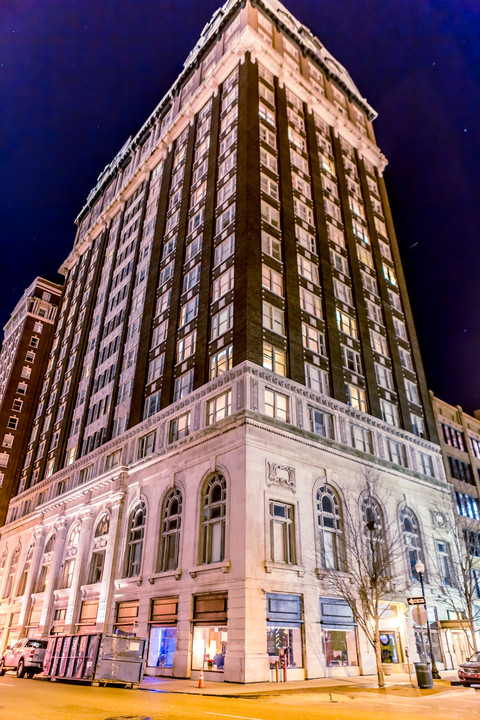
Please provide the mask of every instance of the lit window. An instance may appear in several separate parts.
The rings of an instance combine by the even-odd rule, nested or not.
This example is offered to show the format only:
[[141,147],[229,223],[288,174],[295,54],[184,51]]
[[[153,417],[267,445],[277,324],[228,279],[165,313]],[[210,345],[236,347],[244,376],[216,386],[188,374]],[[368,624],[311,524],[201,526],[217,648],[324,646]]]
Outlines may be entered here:
[[212,301],[216,301],[224,295],[233,289],[234,281],[234,270],[232,266],[229,268],[213,281],[212,296]]
[[270,417],[286,422],[289,422],[289,406],[288,397],[280,393],[265,388],[265,414]]
[[336,315],[337,325],[340,331],[345,333],[354,338],[358,338],[357,324],[355,319],[350,316],[337,308],[336,311]]
[[229,391],[213,398],[207,402],[207,424],[210,425],[230,415],[231,411],[231,391]]
[[400,426],[398,407],[393,403],[381,398],[380,403],[382,415],[382,419],[387,423],[393,426]]
[[150,455],[154,452],[155,446],[155,432],[153,432],[140,438],[138,448],[138,459],[144,458]]
[[171,421],[170,425],[169,438],[169,442],[174,442],[180,439],[189,435],[190,431],[190,412],[188,412]]
[[229,345],[228,347],[224,348],[210,358],[210,380],[220,376],[232,368],[233,345]]
[[313,390],[327,395],[329,394],[329,377],[327,372],[310,363],[305,363],[305,373],[306,385]]
[[194,371],[192,369],[179,376],[175,379],[174,386],[174,401],[178,400],[184,397],[190,393],[193,389]]
[[233,324],[233,304],[231,303],[213,316],[211,320],[211,341],[219,337],[231,329]]
[[282,274],[278,272],[266,264],[262,264],[262,286],[267,289],[279,296],[283,296],[283,279]]
[[282,376],[286,376],[286,352],[267,343],[263,343],[263,367],[276,373]]
[[319,355],[326,355],[325,337],[322,332],[304,322],[302,324],[302,335],[304,347]]
[[285,334],[284,314],[283,310],[271,304],[264,301],[262,306],[263,308],[263,327],[281,335]]
[[193,354],[194,354],[196,345],[196,330],[195,330],[185,336],[177,342],[177,361],[178,363],[182,362]]
[[350,383],[347,383],[346,386],[347,404],[356,409],[367,413],[367,401],[366,390]]

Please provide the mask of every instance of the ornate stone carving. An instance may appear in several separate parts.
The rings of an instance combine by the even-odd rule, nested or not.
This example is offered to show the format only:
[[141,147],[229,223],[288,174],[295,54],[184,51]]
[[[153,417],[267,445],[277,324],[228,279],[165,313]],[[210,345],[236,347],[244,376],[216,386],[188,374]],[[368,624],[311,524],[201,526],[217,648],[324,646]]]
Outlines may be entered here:
[[251,381],[251,409],[254,410],[258,410],[258,381],[252,378]]
[[302,399],[297,399],[296,406],[296,413],[297,425],[299,428],[303,428],[304,424],[303,419],[303,404],[301,400]]
[[294,493],[296,492],[295,468],[266,460],[266,482],[267,486],[278,485],[286,488],[290,490]]

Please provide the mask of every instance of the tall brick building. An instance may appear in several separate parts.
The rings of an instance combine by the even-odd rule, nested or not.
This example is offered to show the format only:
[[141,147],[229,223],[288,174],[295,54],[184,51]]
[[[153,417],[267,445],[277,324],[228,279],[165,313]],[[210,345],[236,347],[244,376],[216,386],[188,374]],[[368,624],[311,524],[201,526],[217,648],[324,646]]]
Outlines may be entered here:
[[[90,629],[140,633],[151,638],[147,672],[188,676],[203,668],[229,680],[252,681],[269,677],[269,657],[288,645],[291,678],[368,671],[373,660],[341,600],[325,597],[321,567],[343,569],[342,509],[368,467],[380,474],[397,498],[385,512],[413,519],[416,557],[425,557],[424,544],[435,548],[430,507],[448,494],[383,178],[386,161],[376,144],[371,122],[376,116],[347,73],[315,37],[275,0],[253,3],[230,0],[214,16],[184,64],[184,70],[143,126],[104,170],[77,218],[78,229],[73,250],[61,268],[66,280],[51,353],[19,483],[0,542],[4,576],[17,573],[17,587],[0,606],[5,638],[24,633],[37,635]],[[422,643],[422,631],[405,622],[405,595],[398,595],[385,616],[385,639],[395,666],[403,667],[405,644]],[[418,583],[408,550],[398,574]],[[439,662],[454,663],[436,634]]]
[[0,527],[4,523],[10,498],[17,489],[18,479],[23,462],[26,447],[36,409],[52,339],[55,319],[61,294],[61,286],[38,277],[25,291],[4,329],[4,339],[0,354]]

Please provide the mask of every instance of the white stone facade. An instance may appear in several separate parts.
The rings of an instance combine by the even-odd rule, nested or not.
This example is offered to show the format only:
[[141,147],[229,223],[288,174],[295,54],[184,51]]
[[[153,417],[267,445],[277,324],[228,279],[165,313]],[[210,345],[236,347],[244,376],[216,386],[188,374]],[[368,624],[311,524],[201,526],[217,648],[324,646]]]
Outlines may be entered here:
[[[359,649],[353,663],[326,664],[325,637],[330,631],[320,624],[320,598],[326,596],[318,548],[315,492],[325,481],[336,490],[342,506],[356,498],[366,467],[379,471],[381,486],[388,489],[389,507],[383,509],[392,518],[406,504],[418,517],[427,565],[440,529],[432,526],[432,511],[446,506],[448,495],[439,447],[246,362],[21,495],[11,502],[10,521],[0,533],[0,556],[6,558],[0,573],[2,647],[18,635],[46,636],[50,633],[121,629],[118,604],[130,602],[134,610],[122,629],[146,638],[161,621],[151,623],[153,600],[170,599],[175,607],[165,624],[176,637],[175,652],[170,644],[170,663],[153,664],[151,652],[147,673],[194,678],[199,669],[195,654],[203,641],[204,668],[217,679],[245,682],[268,681],[271,673],[266,630],[290,626],[296,654],[287,675],[291,679],[374,672],[374,653],[360,633],[351,628]],[[397,633],[398,669],[404,668],[406,645],[413,661],[416,657],[412,620],[405,596],[420,594],[418,584],[403,585],[408,571],[406,558],[396,569],[400,591],[392,587],[391,606],[385,614],[383,632]],[[224,539],[205,563],[202,501],[205,485],[216,472],[225,478]],[[165,493],[174,488],[181,493],[179,558],[174,568],[162,571],[158,560]],[[131,512],[143,502],[146,514],[139,571],[128,578],[126,552]],[[272,548],[277,539],[270,515],[271,501],[291,512],[290,557],[279,562]],[[312,433],[309,418],[311,407],[330,413],[333,420],[333,440]],[[373,455],[354,449],[349,441],[352,422],[373,434]],[[273,419],[265,405],[266,389],[287,397],[287,421]],[[230,391],[229,415],[207,426],[209,400]],[[408,467],[403,468],[385,459],[386,442],[393,439],[405,446]],[[172,421],[190,411],[189,435],[171,442]],[[442,618],[446,614],[434,583],[426,586],[429,605]],[[213,646],[205,634],[226,627],[216,645],[219,668],[208,664]],[[100,582],[90,583],[93,553],[104,553]],[[433,457],[434,478],[420,472],[419,452]],[[155,432],[154,452],[138,460],[139,447],[146,447],[143,438]],[[94,536],[100,519],[109,514],[108,534]],[[94,458],[90,478],[80,484],[80,472]],[[22,518],[21,508],[31,499],[37,509]],[[45,587],[38,586],[43,566],[50,566]],[[105,462],[113,456],[122,464],[106,471]],[[289,602],[293,613],[289,621],[281,616]],[[278,616],[266,612],[279,598]],[[443,649],[447,668],[455,662]],[[54,531],[57,539],[51,548],[46,546]],[[89,606],[96,615],[96,622],[85,611]]]

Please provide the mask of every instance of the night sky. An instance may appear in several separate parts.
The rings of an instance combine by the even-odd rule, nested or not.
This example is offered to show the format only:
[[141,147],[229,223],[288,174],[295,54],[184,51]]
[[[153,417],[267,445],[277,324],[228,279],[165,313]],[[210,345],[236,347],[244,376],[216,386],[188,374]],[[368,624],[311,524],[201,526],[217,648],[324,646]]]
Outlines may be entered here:
[[[479,366],[480,330],[479,294],[480,118],[480,2],[476,0],[286,0],[286,5],[349,71],[361,92],[380,115],[374,124],[378,142],[389,161],[385,175],[429,387],[437,396],[470,412],[480,407]],[[183,68],[183,62],[221,0],[1,0],[0,15],[0,323],[2,328],[23,291],[37,275],[58,281],[57,269],[71,250],[75,233],[74,220],[104,166],[110,162],[129,136],[135,134]]]

